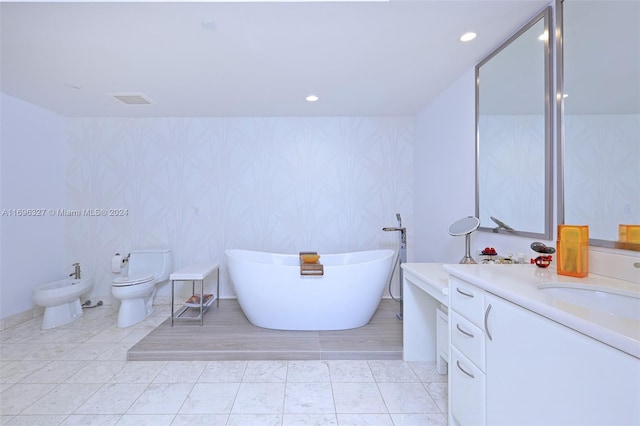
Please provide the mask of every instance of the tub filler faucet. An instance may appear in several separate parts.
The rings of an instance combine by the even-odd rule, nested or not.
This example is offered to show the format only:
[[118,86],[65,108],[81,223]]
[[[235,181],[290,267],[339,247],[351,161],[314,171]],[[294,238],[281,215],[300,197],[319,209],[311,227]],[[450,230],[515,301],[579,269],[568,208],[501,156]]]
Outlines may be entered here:
[[73,264],[74,270],[74,272],[70,274],[69,275],[69,276],[74,278],[75,279],[81,279],[81,273],[80,264],[77,262]]
[[399,280],[400,296],[397,301],[400,303],[400,312],[395,316],[402,321],[403,317],[403,271],[401,267],[401,263],[406,263],[406,246],[407,242],[406,237],[406,228],[402,227],[402,223],[400,213],[396,213],[396,217],[398,222],[398,227],[384,227],[382,231],[389,232],[399,232],[399,246],[397,259],[394,263],[389,281],[389,287],[391,284],[396,265],[399,267]]

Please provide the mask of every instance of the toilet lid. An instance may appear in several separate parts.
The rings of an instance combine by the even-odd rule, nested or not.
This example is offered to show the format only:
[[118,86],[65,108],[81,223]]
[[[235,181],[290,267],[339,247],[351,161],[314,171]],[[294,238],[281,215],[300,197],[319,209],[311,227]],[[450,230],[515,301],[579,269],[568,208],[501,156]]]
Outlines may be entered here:
[[153,274],[134,274],[127,277],[120,277],[114,280],[113,283],[114,286],[128,286],[140,284],[150,281],[154,278]]

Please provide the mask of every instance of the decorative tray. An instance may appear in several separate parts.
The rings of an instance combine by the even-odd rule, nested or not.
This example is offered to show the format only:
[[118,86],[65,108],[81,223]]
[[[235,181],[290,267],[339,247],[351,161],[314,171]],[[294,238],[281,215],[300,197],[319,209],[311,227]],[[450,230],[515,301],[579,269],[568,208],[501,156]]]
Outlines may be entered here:
[[[195,294],[189,298],[185,303],[185,306],[195,308],[200,308],[200,294]],[[206,294],[204,295],[204,299],[203,306],[205,307],[209,306],[215,299],[215,298],[213,294]]]

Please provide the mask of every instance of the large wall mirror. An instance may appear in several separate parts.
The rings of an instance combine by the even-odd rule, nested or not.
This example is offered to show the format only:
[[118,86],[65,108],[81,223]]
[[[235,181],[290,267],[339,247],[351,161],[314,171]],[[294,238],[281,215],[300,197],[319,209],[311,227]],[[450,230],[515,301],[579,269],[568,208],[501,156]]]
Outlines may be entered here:
[[591,245],[620,248],[640,251],[640,243],[628,243],[619,241],[618,229],[620,224],[640,224],[640,1],[590,0],[563,0],[561,7],[563,64],[560,81],[563,95],[560,169],[562,173],[558,212],[558,223],[589,225]]
[[553,180],[552,147],[553,126],[552,119],[552,68],[550,35],[551,8],[547,7],[476,67],[476,215],[481,221],[480,230],[512,234],[527,237],[552,239],[552,190]]

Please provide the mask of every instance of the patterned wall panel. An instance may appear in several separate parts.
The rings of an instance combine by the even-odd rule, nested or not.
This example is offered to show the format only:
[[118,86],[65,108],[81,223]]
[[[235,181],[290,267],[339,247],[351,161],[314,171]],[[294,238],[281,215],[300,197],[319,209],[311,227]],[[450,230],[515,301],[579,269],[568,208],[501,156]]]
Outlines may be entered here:
[[[216,260],[223,264],[225,248],[242,248],[288,253],[314,249],[322,253],[396,247],[396,235],[380,231],[382,227],[395,225],[395,212],[402,212],[404,224],[410,227],[413,220],[413,123],[411,118],[292,118],[81,118],[69,120],[69,158],[67,166],[67,204],[69,209],[125,209],[125,216],[71,217],[66,218],[65,247],[68,257],[82,262],[96,277],[96,295],[109,299],[110,283],[114,276],[110,271],[110,258],[117,251],[125,253],[136,248],[167,246],[173,250],[176,268],[203,260]],[[223,268],[222,296],[234,295]],[[166,285],[158,296],[169,295]]]

